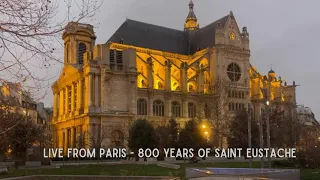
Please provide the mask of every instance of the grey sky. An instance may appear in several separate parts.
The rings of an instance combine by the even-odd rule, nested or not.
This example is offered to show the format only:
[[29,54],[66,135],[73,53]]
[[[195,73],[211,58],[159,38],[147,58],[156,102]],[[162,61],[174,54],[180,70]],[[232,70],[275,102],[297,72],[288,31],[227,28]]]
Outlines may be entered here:
[[[320,24],[318,9],[320,3],[316,0],[300,1],[302,0],[269,0],[265,1],[249,0],[194,0],[195,8],[194,10],[201,28],[202,27],[226,15],[232,10],[240,28],[247,26],[250,34],[251,58],[250,60],[252,65],[257,67],[259,72],[266,74],[270,69],[271,64],[276,74],[286,80],[291,84],[294,79],[299,86],[297,89],[297,99],[298,103],[312,108],[316,115],[320,113],[320,109],[316,103],[320,101],[320,97],[317,93],[320,88],[318,69],[320,64],[318,56]],[[109,0],[104,2],[99,13],[96,16],[96,24],[100,23],[95,29],[97,37],[97,44],[105,43],[113,33],[123,22],[127,18],[181,30],[188,12],[188,6],[189,0],[163,0],[159,1],[151,0]],[[46,106],[52,106],[52,98],[51,91],[45,98]],[[50,74],[59,74],[61,70],[60,66],[52,69]]]

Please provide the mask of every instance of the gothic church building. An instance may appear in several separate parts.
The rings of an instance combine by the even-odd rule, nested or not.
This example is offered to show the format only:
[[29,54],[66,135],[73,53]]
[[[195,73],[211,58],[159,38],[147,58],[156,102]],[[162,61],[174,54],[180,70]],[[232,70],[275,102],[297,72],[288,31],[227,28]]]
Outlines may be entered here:
[[208,110],[215,108],[200,100],[205,94],[215,93],[209,90],[212,83],[218,79],[227,83],[230,89],[227,93],[230,100],[222,112],[231,114],[236,111],[252,107],[255,120],[259,117],[265,105],[265,96],[271,101],[291,101],[295,104],[295,85],[288,85],[272,70],[266,75],[262,75],[250,63],[250,57],[249,34],[246,27],[240,29],[232,12],[210,24],[203,27],[199,26],[194,10],[194,4],[190,0],[188,13],[183,30],[178,30],[128,19],[124,22],[105,44],[95,44],[96,37],[92,25],[70,22],[66,27],[62,37],[64,41],[64,66],[60,76],[52,86],[54,101],[54,112],[53,121],[55,146],[60,148],[79,147],[88,147],[101,138],[105,147],[126,147],[129,127],[135,119],[144,118],[156,125],[166,124],[171,116],[175,118],[181,127],[189,120],[195,118],[206,120]]

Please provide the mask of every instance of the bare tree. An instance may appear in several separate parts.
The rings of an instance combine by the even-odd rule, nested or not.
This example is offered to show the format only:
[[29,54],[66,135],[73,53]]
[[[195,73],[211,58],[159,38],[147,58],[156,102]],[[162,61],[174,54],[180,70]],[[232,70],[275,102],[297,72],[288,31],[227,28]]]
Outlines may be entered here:
[[41,88],[49,85],[48,81],[51,78],[45,77],[41,77],[33,73],[33,69],[45,69],[57,63],[63,64],[62,58],[58,55],[63,51],[63,45],[60,41],[60,37],[66,25],[69,21],[80,22],[92,21],[102,2],[95,0],[66,0],[62,1],[56,0],[0,0],[0,74],[2,77],[11,78],[19,82],[28,82],[28,89],[36,92]]
[[212,135],[213,145],[218,147],[222,147],[223,143],[223,137],[227,137],[229,124],[232,117],[232,113],[229,113],[229,105],[233,98],[230,94],[232,87],[230,83],[223,80],[218,77],[214,81],[210,82],[209,86],[209,93],[201,97],[204,111],[205,111],[205,117],[210,123],[213,128],[214,133]]

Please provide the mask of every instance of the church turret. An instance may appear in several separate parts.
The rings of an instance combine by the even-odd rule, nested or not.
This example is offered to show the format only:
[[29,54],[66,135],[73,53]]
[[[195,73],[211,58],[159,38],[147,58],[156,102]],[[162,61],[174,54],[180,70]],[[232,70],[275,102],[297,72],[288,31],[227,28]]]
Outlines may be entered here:
[[268,76],[272,78],[273,80],[276,76],[276,75],[275,71],[271,69],[268,73]]
[[199,24],[197,23],[197,19],[193,10],[194,6],[193,2],[191,1],[193,0],[191,0],[189,4],[189,12],[187,17],[186,20],[184,27],[184,30],[187,31],[191,31],[198,30],[199,28]]
[[69,22],[64,31],[62,37],[64,41],[64,52],[65,56],[64,60],[65,64],[83,64],[84,62],[84,55],[86,52],[90,52],[94,50],[93,49],[95,42],[96,37],[94,33],[93,26],[88,24],[83,24],[75,22]]
[[242,35],[241,33],[244,46],[244,49],[249,50],[250,50],[249,47],[250,49],[249,42],[249,34],[247,30],[247,27],[243,27],[242,30]]

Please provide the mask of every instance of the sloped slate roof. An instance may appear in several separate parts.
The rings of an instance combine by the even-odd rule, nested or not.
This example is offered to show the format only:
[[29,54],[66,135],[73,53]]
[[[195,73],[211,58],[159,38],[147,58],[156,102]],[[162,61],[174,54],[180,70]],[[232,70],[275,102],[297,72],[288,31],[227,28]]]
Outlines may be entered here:
[[169,28],[137,21],[128,19],[125,21],[111,37],[107,42],[114,42],[119,43],[123,38],[123,43],[127,45],[131,45],[156,50],[187,55],[192,54],[198,49],[202,49],[213,46],[215,42],[214,36],[216,27],[219,21],[223,27],[226,22],[229,16],[226,16],[200,29],[194,34],[190,36],[188,32]]

